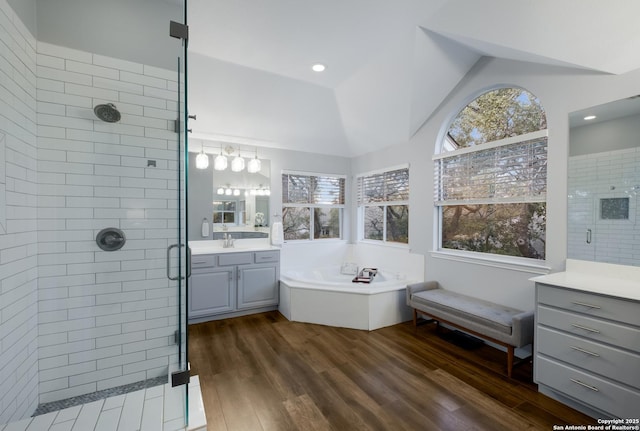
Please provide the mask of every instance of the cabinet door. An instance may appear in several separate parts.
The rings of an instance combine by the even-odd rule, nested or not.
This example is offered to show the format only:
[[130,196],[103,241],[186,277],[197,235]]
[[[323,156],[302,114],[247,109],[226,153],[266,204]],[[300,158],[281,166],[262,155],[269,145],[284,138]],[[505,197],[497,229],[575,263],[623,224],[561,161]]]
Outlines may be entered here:
[[277,264],[257,264],[257,265],[238,266],[238,309],[252,308],[278,304],[278,268]]
[[226,312],[233,311],[235,305],[234,290],[235,283],[234,268],[222,268],[204,272],[193,273],[190,279],[189,288],[189,298],[188,302],[189,308],[189,318],[193,318]]

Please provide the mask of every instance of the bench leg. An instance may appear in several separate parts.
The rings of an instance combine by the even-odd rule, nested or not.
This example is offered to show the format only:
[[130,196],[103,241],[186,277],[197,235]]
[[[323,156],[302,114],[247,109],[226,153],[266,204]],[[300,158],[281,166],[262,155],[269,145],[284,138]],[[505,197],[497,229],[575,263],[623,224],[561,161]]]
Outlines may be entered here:
[[512,372],[514,360],[514,346],[507,346],[507,373],[509,378],[513,377],[512,376]]

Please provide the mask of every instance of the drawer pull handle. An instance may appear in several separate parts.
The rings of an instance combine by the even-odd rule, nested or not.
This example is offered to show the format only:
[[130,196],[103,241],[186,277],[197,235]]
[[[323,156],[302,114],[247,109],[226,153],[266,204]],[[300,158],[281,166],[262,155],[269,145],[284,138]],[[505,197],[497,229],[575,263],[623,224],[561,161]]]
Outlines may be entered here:
[[599,390],[598,388],[587,384],[578,380],[571,378],[570,379],[571,381],[579,385],[589,389],[595,392],[599,392]]
[[577,324],[571,324],[571,326],[575,327],[575,328],[587,331],[593,333],[600,333],[600,331],[595,329],[590,328],[588,327]]
[[595,357],[599,357],[600,355],[596,353],[583,349],[579,347],[574,346],[570,346],[571,349],[587,354]]
[[601,309],[601,307],[599,306],[586,303],[576,301],[572,301],[573,304],[590,308],[595,309]]
[[197,265],[200,264],[205,264],[208,262],[204,261],[192,261],[192,263]]

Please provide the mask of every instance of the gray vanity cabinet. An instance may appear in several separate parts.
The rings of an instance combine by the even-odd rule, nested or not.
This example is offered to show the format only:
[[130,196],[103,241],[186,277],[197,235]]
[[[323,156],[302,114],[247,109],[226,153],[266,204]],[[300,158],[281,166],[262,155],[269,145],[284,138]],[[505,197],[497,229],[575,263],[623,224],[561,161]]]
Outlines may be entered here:
[[595,417],[607,417],[630,418],[637,417],[637,410],[640,403],[640,305],[637,301],[541,283],[536,283],[536,326],[534,376],[541,392],[566,403]]
[[194,270],[190,279],[189,310],[189,319],[222,313],[230,312],[235,309],[235,280],[233,268],[208,268],[206,272],[202,272]]
[[192,273],[189,284],[188,317],[190,323],[236,316],[276,309],[278,304],[279,296],[279,291],[278,287],[280,258],[278,249],[267,251],[243,252],[232,252],[202,255],[194,255],[192,259]]
[[278,271],[276,266],[272,264],[257,264],[238,267],[237,293],[237,309],[243,309],[252,308],[278,304]]

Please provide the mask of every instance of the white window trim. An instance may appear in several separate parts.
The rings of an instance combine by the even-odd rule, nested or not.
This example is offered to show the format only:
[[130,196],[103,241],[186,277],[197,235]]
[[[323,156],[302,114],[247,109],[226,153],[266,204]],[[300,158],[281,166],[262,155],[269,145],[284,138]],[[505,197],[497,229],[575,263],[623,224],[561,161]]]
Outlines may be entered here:
[[[387,240],[386,229],[386,211],[383,211],[385,221],[382,240],[364,239],[364,207],[384,207],[392,205],[405,205],[410,208],[409,200],[395,201],[389,201],[361,204],[358,203],[358,199],[356,197],[356,209],[357,241],[361,243],[409,249],[411,238],[409,237],[407,243],[403,243]],[[410,172],[410,163],[406,163],[365,172],[359,173],[353,176],[354,191],[358,189],[357,184],[360,178],[373,175],[383,174],[389,172],[406,169]],[[409,176],[409,184],[412,183]]]
[[[346,204],[322,204],[300,203],[286,203],[282,202],[281,207],[298,208],[307,208],[311,211],[309,221],[310,225],[309,238],[305,239],[286,240],[285,244],[304,244],[318,241],[323,243],[328,242],[346,242],[344,231],[344,224]],[[340,231],[340,238],[313,238],[314,218],[314,208],[336,208],[341,210],[339,219]],[[347,182],[348,176],[343,174],[338,174],[314,172],[305,171],[287,170],[281,170],[280,179],[284,175],[295,175],[319,177],[330,177],[344,180],[345,192],[345,203],[347,200],[347,196],[348,186]]]
[[493,141],[473,146],[461,148],[453,151],[448,151],[433,155],[431,160],[437,160],[456,156],[464,154],[471,153],[514,144],[527,141],[531,141],[546,137],[548,138],[548,129],[532,132],[495,141]]
[[[442,207],[452,204],[453,201],[434,202],[435,212],[434,216],[438,226],[434,229],[434,250],[430,252],[433,257],[494,267],[541,274],[546,274],[552,269],[546,265],[546,260],[531,259],[523,257],[502,255],[491,253],[472,252],[463,250],[447,249],[442,247]],[[441,152],[432,156],[433,161],[465,154],[543,138],[548,138],[548,129],[528,133],[519,135],[470,147],[461,148],[457,150]],[[454,203],[474,204],[472,203],[487,204],[514,203],[523,202],[547,202],[546,195],[543,199],[530,198],[516,199],[508,199],[503,202],[478,200],[458,200]]]
[[448,249],[442,249],[430,251],[431,256],[435,258],[474,264],[492,267],[536,274],[548,274],[552,268],[547,265],[546,260],[539,260],[522,257],[458,250]]

